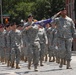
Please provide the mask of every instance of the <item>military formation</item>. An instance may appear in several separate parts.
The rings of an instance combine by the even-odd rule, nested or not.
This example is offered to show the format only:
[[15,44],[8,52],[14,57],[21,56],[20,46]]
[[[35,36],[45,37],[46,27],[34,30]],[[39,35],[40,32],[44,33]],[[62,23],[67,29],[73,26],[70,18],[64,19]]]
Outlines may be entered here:
[[[75,24],[74,23],[71,18],[69,18],[66,14],[67,12],[65,8],[64,8],[53,17],[52,18],[53,21],[51,23],[47,23],[45,26],[42,24],[38,24],[32,25],[37,21],[33,21],[33,17],[30,13],[30,15],[28,15],[28,21],[25,23],[20,24],[12,23],[6,24],[4,27],[1,23],[0,26],[0,62],[3,64],[7,64],[7,67],[15,68],[14,67],[17,69],[20,69],[20,65],[19,67],[20,61],[24,61],[25,63],[28,62],[28,66],[27,64],[28,69],[32,69],[31,68],[32,63],[34,67],[34,71],[38,71],[38,66],[41,65],[39,66],[44,66],[43,62],[46,61],[53,62],[57,62],[55,63],[61,64],[59,66],[61,69],[63,65],[66,65],[66,69],[71,69],[70,60],[71,62],[71,56],[72,42],[73,38],[76,38]],[[60,17],[56,17],[59,15],[61,15]]]

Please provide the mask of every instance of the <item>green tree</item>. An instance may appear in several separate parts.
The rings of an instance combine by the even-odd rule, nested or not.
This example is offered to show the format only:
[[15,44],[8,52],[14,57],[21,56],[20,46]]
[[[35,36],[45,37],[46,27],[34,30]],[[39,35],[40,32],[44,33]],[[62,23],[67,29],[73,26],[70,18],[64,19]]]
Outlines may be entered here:
[[46,18],[48,18],[52,16],[60,10],[60,8],[62,8],[64,6],[65,0],[2,0],[3,4],[2,3],[3,7],[3,14],[10,14],[10,20],[12,21],[16,19],[16,21],[20,22],[21,19],[26,19],[28,14],[31,13],[35,16],[33,17],[39,20]]

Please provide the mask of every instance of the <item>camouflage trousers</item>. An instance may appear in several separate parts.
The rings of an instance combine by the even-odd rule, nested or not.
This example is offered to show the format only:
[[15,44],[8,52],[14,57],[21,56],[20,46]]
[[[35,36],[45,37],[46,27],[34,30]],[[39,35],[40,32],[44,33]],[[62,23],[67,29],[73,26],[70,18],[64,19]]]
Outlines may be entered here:
[[6,47],[5,55],[5,59],[9,61],[12,59],[10,58],[11,56],[11,50],[7,48]]
[[45,52],[45,44],[44,43],[40,43],[40,60],[43,61],[44,60]]
[[58,44],[59,48],[59,52],[60,58],[64,58],[69,61],[71,60],[71,55],[72,43],[72,38],[68,39],[64,39],[60,38],[58,39],[59,43],[59,46]]
[[19,64],[20,60],[20,49],[17,47],[13,47],[15,48],[11,48],[11,62],[12,64],[15,60],[16,58],[16,64]]
[[1,59],[4,59],[5,57],[5,48],[4,47],[0,47],[0,55]]
[[21,56],[27,57],[27,53],[28,45],[24,46],[21,48]]
[[34,42],[36,43],[30,44],[28,45],[27,56],[27,58],[28,62],[32,62],[33,59],[33,62],[34,66],[37,66],[39,61],[39,42]]

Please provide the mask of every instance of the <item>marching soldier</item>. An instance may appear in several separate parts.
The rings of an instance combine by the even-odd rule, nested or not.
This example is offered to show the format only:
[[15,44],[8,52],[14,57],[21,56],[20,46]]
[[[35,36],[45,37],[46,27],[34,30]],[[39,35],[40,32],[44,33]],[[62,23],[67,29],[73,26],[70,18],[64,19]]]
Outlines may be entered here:
[[44,30],[43,26],[39,25],[39,27],[38,36],[40,40],[39,39],[40,47],[40,66],[43,66],[42,62],[43,62],[45,54],[45,48],[48,43],[48,40],[45,29]]
[[1,62],[3,63],[5,59],[5,33],[3,25],[0,24],[0,54]]
[[10,41],[9,34],[11,29],[10,28],[10,24],[6,24],[5,29],[6,29],[5,38],[6,51],[5,55],[6,55],[5,59],[6,58],[7,65],[9,68],[10,64],[10,51],[11,53],[10,46]]
[[13,30],[11,30],[9,35],[10,39],[11,53],[11,68],[14,68],[15,59],[16,57],[16,69],[20,69],[19,65],[20,59],[20,52],[21,38],[21,33],[19,29],[21,28],[18,29],[18,27],[16,31],[16,23],[12,23],[11,25],[11,29]]
[[72,41],[75,36],[75,25],[71,18],[70,19],[67,15],[67,12],[65,8],[63,8],[60,13],[62,15],[58,18],[55,18],[54,23],[55,24],[57,25],[58,35],[58,41],[59,41],[58,45],[60,53],[61,63],[60,62],[60,67],[62,67],[63,63],[63,59],[66,59],[67,63],[67,67],[65,68],[70,69],[71,69],[70,65],[71,57],[71,51],[72,45]]
[[39,43],[37,39],[38,27],[34,26],[32,26],[33,22],[32,19],[33,21],[33,16],[31,15],[28,16],[28,21],[25,26],[26,34],[26,39],[28,44],[27,55],[28,65],[28,69],[30,69],[32,60],[33,60],[34,68],[35,71],[39,71],[37,69],[39,58]]
[[[53,46],[53,42],[54,36],[53,37],[54,28],[49,25],[51,24],[47,24],[46,26],[47,28],[46,33],[47,31],[48,43],[48,48],[49,58],[49,62],[55,61],[54,54]],[[53,56],[53,61],[52,59]]]

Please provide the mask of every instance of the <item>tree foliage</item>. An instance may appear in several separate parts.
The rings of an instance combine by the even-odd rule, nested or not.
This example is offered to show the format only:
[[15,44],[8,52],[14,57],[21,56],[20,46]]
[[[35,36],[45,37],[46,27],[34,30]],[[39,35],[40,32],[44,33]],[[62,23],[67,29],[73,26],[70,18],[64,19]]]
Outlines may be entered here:
[[59,11],[60,8],[64,6],[65,0],[2,0],[3,12],[3,14],[10,14],[10,20],[13,21],[13,19],[17,19],[15,20],[20,21],[22,19],[27,19],[27,15],[30,13],[32,13],[36,19],[41,20],[41,19],[48,18],[52,16]]

